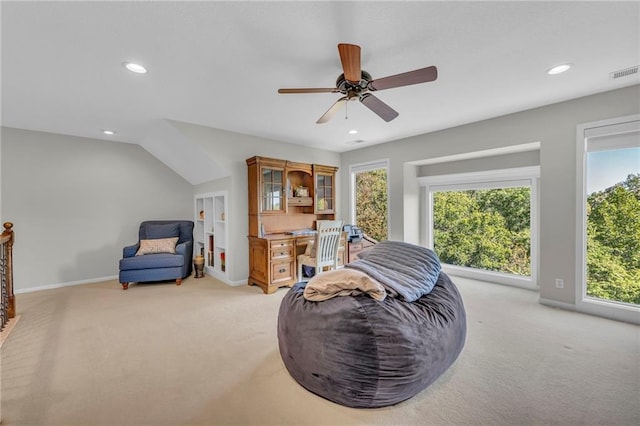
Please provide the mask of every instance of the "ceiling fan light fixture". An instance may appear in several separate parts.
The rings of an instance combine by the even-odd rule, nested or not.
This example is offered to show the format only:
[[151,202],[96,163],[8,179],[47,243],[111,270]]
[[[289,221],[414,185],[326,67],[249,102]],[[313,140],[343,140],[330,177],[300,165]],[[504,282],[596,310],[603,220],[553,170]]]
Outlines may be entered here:
[[565,63],[553,67],[548,70],[547,74],[551,75],[555,75],[563,73],[569,70],[572,66],[573,65],[569,63]]
[[131,62],[124,62],[123,65],[126,69],[134,73],[141,74],[145,74],[147,73],[147,69],[143,66],[142,65]]

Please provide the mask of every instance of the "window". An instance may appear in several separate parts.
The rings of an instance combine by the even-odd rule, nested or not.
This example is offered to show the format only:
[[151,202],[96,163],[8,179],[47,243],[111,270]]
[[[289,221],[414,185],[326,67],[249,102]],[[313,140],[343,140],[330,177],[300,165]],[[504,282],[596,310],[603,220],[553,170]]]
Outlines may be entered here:
[[535,234],[532,230],[536,223],[536,192],[539,170],[537,166],[516,169],[426,177],[420,178],[420,182],[427,187],[427,241],[451,273],[529,288],[536,288],[536,267],[537,263]]
[[434,219],[433,231],[434,249],[442,262],[448,264],[526,276],[530,276],[530,187],[524,187],[453,191],[433,191],[433,211]]
[[578,177],[578,229],[579,242],[578,247],[578,304],[596,304],[607,309],[625,309],[637,312],[640,305],[640,121],[634,116],[578,126]]
[[386,240],[388,236],[388,159],[369,163],[364,163],[350,166],[351,186],[351,215],[353,223],[362,229],[364,233],[378,241]]

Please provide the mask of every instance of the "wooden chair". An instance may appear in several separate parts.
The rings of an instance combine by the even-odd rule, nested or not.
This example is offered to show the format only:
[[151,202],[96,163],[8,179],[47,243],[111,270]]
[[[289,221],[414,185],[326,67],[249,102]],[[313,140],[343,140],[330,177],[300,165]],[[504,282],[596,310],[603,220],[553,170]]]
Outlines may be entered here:
[[304,281],[302,271],[304,266],[314,267],[314,275],[320,273],[327,267],[331,269],[336,269],[338,265],[338,254],[339,246],[342,230],[343,222],[338,220],[316,220],[317,235],[313,243],[314,247],[310,252],[298,256],[297,260],[298,268],[298,282]]

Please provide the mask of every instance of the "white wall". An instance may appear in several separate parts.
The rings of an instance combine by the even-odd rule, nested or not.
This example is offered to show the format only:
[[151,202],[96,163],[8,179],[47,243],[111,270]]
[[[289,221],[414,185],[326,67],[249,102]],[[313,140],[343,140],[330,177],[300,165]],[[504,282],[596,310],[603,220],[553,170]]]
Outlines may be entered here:
[[[404,211],[406,204],[403,199],[405,192],[415,193],[412,174],[405,169],[407,163],[469,152],[501,148],[525,143],[540,142],[539,162],[541,170],[540,187],[540,270],[539,281],[541,298],[569,304],[575,304],[576,188],[576,126],[581,123],[640,113],[640,85],[628,87],[462,126],[344,153],[341,158],[343,170],[348,170],[350,164],[386,158],[390,159],[389,185],[390,189],[390,239],[405,239],[421,226],[414,223],[418,215]],[[555,289],[554,278],[562,278],[566,281],[563,289]],[[349,201],[349,193],[345,190],[342,195],[341,204],[345,209]],[[348,189],[348,177],[346,172],[341,181],[342,188]]]
[[16,291],[87,281],[116,276],[123,246],[137,242],[139,223],[144,220],[159,219],[193,219],[193,186],[136,145],[2,127],[2,140],[1,193],[4,221],[13,221],[16,238],[14,249],[14,287]]
[[[229,248],[227,252],[227,261],[230,281],[238,284],[247,282],[248,274],[248,189],[246,160],[256,155],[293,161],[334,166],[340,166],[340,155],[336,153],[232,132],[179,122],[172,122],[190,141],[197,144],[231,173],[230,177],[194,186],[194,194],[204,193],[227,189],[229,196],[228,204]],[[341,218],[341,205],[338,204],[336,218]],[[339,200],[341,196],[340,187],[338,187],[336,196]],[[337,177],[339,183],[341,173],[339,169]]]

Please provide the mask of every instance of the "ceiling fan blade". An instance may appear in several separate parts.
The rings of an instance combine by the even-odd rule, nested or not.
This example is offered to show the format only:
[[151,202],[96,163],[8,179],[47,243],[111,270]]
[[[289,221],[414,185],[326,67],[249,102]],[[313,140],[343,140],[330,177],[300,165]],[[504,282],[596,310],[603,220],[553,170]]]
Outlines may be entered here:
[[338,93],[337,88],[292,88],[288,89],[283,87],[282,89],[278,89],[278,93],[285,94],[289,94],[310,93]]
[[345,79],[351,83],[356,84],[360,82],[362,74],[361,73],[361,50],[360,46],[342,43],[338,44],[338,48],[344,74]]
[[326,122],[330,120],[341,107],[349,100],[346,96],[341,98],[337,101],[318,119],[316,123],[321,124]]
[[437,79],[437,68],[434,66],[424,68],[378,79],[369,82],[368,89],[372,91],[388,89],[433,81]]
[[388,122],[396,118],[400,114],[378,98],[368,92],[360,97],[360,101],[371,110],[378,115],[385,121]]

